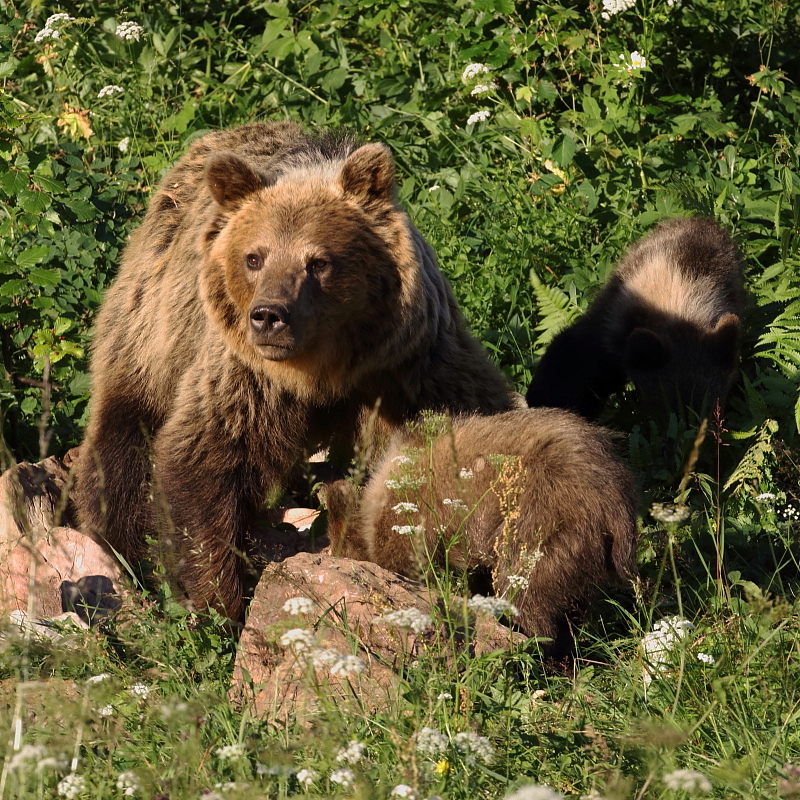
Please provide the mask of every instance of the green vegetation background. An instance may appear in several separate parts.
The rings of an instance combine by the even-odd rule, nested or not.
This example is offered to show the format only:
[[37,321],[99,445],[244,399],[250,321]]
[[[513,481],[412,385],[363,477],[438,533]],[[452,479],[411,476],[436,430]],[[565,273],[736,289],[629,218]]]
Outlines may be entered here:
[[[522,391],[549,338],[585,308],[624,248],[663,215],[712,214],[733,232],[744,254],[750,297],[740,382],[689,483],[690,520],[668,531],[643,518],[643,589],[635,604],[608,611],[581,635],[574,676],[544,677],[535,660],[473,666],[467,677],[432,671],[475,689],[447,720],[487,731],[503,753],[490,770],[460,762],[434,779],[409,766],[413,726],[432,720],[423,675],[409,672],[409,695],[382,720],[329,721],[320,741],[248,721],[218,698],[206,726],[193,728],[191,757],[170,725],[124,720],[103,735],[120,749],[84,757],[99,770],[91,785],[99,798],[123,766],[147,764],[142,779],[151,788],[160,772],[169,775],[169,797],[197,797],[228,769],[204,757],[214,745],[255,737],[280,751],[283,764],[305,764],[295,749],[302,740],[317,767],[351,736],[369,740],[375,767],[357,788],[365,796],[385,797],[398,770],[421,789],[454,797],[497,796],[524,775],[578,795],[596,787],[610,797],[672,796],[657,777],[668,766],[693,764],[714,777],[719,796],[776,797],[786,763],[798,754],[796,656],[800,633],[795,617],[800,349],[800,8],[799,0],[639,0],[616,14],[589,2],[515,3],[511,0],[155,3],[67,2],[56,6],[0,0],[0,337],[4,370],[0,385],[4,463],[64,450],[79,440],[89,397],[86,358],[92,318],[154,184],[190,141],[205,131],[255,120],[293,119],[311,126],[342,126],[391,145],[397,161],[400,199],[435,249],[473,329]],[[123,681],[170,650],[174,664],[159,691],[205,702],[222,694],[231,656],[224,637],[192,626],[166,599],[141,619],[130,650],[96,640],[93,665],[25,650],[3,667],[13,680],[21,668],[69,677],[106,665]],[[674,497],[694,433],[672,422],[668,432],[681,446],[665,454],[662,430],[636,414],[635,398],[623,397],[609,407],[605,422],[629,434],[629,455],[648,502]],[[656,618],[678,612],[694,617],[718,656],[713,669],[681,655],[679,678],[644,696],[636,668],[636,636]],[[261,779],[269,797],[301,790],[285,772]],[[57,11],[75,18],[52,22],[58,36],[35,37]],[[142,26],[138,40],[115,35],[125,21]],[[551,704],[530,704],[528,694],[545,687]],[[651,733],[662,718],[680,737]],[[469,63],[485,64],[486,71],[464,78]],[[36,790],[44,797],[56,785],[43,781]]]

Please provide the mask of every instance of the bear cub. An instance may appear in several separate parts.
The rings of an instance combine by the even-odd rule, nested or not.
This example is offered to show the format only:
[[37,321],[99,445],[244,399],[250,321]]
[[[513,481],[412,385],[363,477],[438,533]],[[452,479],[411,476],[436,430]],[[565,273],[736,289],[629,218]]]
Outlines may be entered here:
[[642,239],[630,246],[585,314],[553,339],[543,356],[525,396],[530,407],[557,407],[574,411],[591,420],[598,418],[608,397],[632,381],[642,400],[654,410],[665,409],[678,412],[686,406],[702,417],[711,412],[718,401],[722,407],[738,372],[740,328],[745,296],[739,253],[730,236],[713,219],[697,217],[662,221]]
[[571,641],[569,619],[586,607],[598,590],[616,580],[629,580],[636,574],[637,492],[632,475],[615,453],[611,434],[570,413],[554,409],[517,410],[492,417],[459,417],[433,438],[417,425],[398,433],[365,488],[361,491],[350,482],[340,481],[327,487],[328,530],[333,554],[368,561],[413,578],[446,563],[459,570],[490,569],[495,593],[506,597],[520,609],[516,621],[526,634],[551,640],[542,644],[545,655],[558,659],[567,654]]

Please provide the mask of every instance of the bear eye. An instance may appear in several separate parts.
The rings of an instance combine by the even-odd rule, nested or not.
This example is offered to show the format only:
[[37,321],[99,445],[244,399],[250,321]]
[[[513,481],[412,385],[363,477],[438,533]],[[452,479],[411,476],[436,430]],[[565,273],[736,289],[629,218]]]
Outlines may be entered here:
[[323,258],[313,258],[307,264],[306,269],[309,274],[319,275],[327,271],[331,265],[327,259]]
[[248,268],[252,270],[257,270],[261,269],[262,265],[262,261],[261,257],[257,254],[250,253],[246,257],[246,263]]

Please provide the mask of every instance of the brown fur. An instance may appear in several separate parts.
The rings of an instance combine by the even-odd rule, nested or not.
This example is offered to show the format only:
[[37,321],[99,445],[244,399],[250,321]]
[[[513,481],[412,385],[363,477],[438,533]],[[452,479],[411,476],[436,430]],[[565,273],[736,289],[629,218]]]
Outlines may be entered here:
[[[610,434],[570,413],[552,409],[517,410],[489,418],[461,417],[427,449],[418,431],[397,434],[358,502],[354,485],[342,481],[327,489],[329,535],[334,554],[371,561],[396,572],[414,577],[445,560],[456,569],[491,568],[496,593],[509,594],[521,612],[517,621],[526,634],[552,639],[545,651],[558,658],[569,644],[568,615],[585,606],[597,589],[617,578],[628,579],[635,573],[636,517],[637,494],[631,474],[615,454]],[[527,590],[509,593],[508,575],[522,575],[530,580]],[[421,481],[421,487],[397,490],[386,485],[386,481],[410,479]],[[402,535],[392,529],[399,525],[424,525],[424,535]],[[399,501],[412,501],[420,510],[418,514],[392,510]],[[462,500],[468,511],[454,510],[444,499]],[[461,477],[462,468],[472,470],[472,478]],[[531,558],[538,550],[543,554],[532,567]],[[414,465],[401,463],[404,455],[413,459]],[[507,456],[498,466],[495,454]]]
[[[158,529],[173,530],[178,577],[194,602],[209,604],[235,618],[242,613],[242,569],[239,555],[247,522],[269,493],[285,485],[287,475],[303,454],[327,442],[334,430],[350,447],[359,421],[380,401],[377,429],[392,430],[425,409],[490,414],[510,409],[514,402],[506,381],[469,334],[432,252],[394,200],[394,167],[388,147],[375,143],[358,148],[349,138],[310,137],[292,123],[250,125],[205,136],[194,143],[155,191],[142,226],[135,232],[97,318],[92,360],[93,407],[78,465],[74,501],[81,526],[101,534],[128,561],[144,554],[144,537]],[[154,465],[152,489],[159,501],[153,518],[149,457]]]
[[649,405],[678,411],[683,405],[704,416],[717,402],[723,406],[738,371],[740,320],[745,300],[739,256],[731,237],[710,218],[664,220],[649,234],[629,248],[596,299],[581,318],[555,338],[543,356],[526,396],[530,406],[554,406],[576,411],[590,419],[597,418],[609,394],[621,390],[630,379]]

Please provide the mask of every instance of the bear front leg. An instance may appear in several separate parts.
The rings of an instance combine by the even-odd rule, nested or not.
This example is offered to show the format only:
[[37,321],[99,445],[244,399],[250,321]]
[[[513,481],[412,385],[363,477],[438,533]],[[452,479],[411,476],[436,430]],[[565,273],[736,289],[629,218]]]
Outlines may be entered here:
[[69,495],[80,531],[106,542],[129,563],[143,556],[145,537],[150,528],[148,510],[150,446],[148,432],[152,418],[141,406],[119,394],[109,393],[94,398],[90,425],[80,449],[75,469],[75,483]]
[[234,620],[243,619],[243,585],[246,566],[243,551],[247,527],[271,490],[283,488],[290,470],[302,452],[303,415],[300,403],[288,397],[285,403],[244,380],[232,383],[202,375],[196,385],[188,383],[177,399],[175,410],[159,433],[155,443],[154,487],[160,539],[168,573],[176,577],[196,608],[211,607]]

